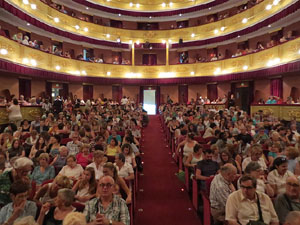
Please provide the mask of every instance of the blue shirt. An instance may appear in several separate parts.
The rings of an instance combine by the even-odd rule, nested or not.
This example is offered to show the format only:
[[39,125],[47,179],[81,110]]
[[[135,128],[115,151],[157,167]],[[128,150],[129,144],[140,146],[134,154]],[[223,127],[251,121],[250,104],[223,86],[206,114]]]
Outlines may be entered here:
[[[121,137],[122,136],[118,135],[115,137],[120,144],[122,141]],[[110,144],[110,142],[113,137],[114,136],[110,135],[107,141],[108,144]],[[116,143],[117,145],[119,144],[117,143]]]
[[40,185],[41,184],[45,181],[48,180],[53,179],[55,176],[55,170],[53,166],[48,166],[43,173],[41,172],[40,167],[41,166],[36,166],[38,167],[35,167],[32,173],[32,178],[36,183]]
[[[31,201],[26,201],[26,203],[23,212],[21,212],[18,218],[19,219],[20,219],[27,216],[33,216],[33,218],[35,218],[37,210],[37,208],[36,203],[35,203]],[[0,224],[2,224],[4,223],[12,216],[13,212],[13,204],[12,202],[8,204],[1,208],[0,213]]]

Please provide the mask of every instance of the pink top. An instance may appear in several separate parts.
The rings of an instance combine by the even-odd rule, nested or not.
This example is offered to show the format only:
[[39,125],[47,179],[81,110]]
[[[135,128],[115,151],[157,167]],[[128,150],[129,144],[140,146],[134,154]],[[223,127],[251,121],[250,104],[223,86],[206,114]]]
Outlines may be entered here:
[[93,155],[91,152],[88,156],[88,157],[83,156],[83,153],[79,153],[78,155],[77,153],[76,160],[77,158],[77,163],[81,165],[83,167],[85,167],[92,162],[93,156]]

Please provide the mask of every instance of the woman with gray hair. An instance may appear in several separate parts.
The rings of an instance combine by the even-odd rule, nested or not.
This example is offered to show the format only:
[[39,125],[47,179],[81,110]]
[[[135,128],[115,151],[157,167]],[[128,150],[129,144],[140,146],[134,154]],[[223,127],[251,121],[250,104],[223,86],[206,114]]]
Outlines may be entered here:
[[28,175],[31,171],[32,169],[33,163],[29,158],[25,157],[20,157],[15,161],[13,165],[13,169],[9,171],[7,171],[0,175],[0,205],[5,205],[11,202],[11,199],[9,193],[10,188],[12,183],[18,180],[21,180],[29,184],[31,181]]
[[274,191],[271,185],[269,184],[264,175],[263,172],[261,165],[257,162],[252,161],[252,162],[249,163],[245,169],[245,175],[248,175],[257,179],[257,185],[256,190],[259,192],[266,193],[269,197],[273,197],[274,195]]
[[57,196],[53,202],[50,201],[44,204],[41,209],[40,214],[37,221],[39,225],[62,225],[63,219],[70,213],[75,211],[76,210],[72,205],[74,201],[74,196],[75,196],[74,192],[70,189],[69,189],[63,188],[65,189],[60,189]]

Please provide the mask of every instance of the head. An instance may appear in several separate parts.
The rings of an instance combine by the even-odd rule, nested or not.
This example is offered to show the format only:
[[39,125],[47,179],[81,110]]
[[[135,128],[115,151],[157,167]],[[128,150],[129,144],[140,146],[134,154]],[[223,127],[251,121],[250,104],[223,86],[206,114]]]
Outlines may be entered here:
[[122,145],[121,149],[123,154],[126,155],[131,155],[133,150],[132,149],[131,145],[126,143]]
[[103,167],[103,174],[106,176],[110,176],[114,178],[115,181],[118,175],[118,172],[116,168],[113,163],[109,162],[107,162]]
[[299,155],[299,150],[297,148],[290,146],[285,149],[287,158],[290,159],[296,159]]
[[110,142],[110,145],[113,146],[117,146],[118,144],[118,142],[116,138],[112,138]]
[[33,163],[29,158],[25,157],[20,157],[14,162],[13,166],[16,172],[17,177],[21,179],[25,177],[30,173],[32,169]]
[[13,150],[14,149],[18,149],[20,147],[20,143],[18,139],[14,139],[16,140],[13,140],[12,145]]
[[61,157],[67,157],[69,152],[68,148],[65,146],[60,146],[59,151]]
[[66,161],[68,166],[72,168],[75,168],[76,164],[77,166],[76,157],[73,155],[71,155],[67,157]]
[[245,169],[245,174],[250,175],[250,176],[255,178],[258,179],[263,172],[261,167],[259,163],[254,161],[253,161],[249,163]]
[[194,134],[192,133],[188,133],[187,136],[187,140],[189,141],[193,141],[194,139]]
[[242,190],[243,195],[244,197],[249,199],[252,200],[255,198],[256,188],[257,183],[256,179],[248,175],[244,175],[240,180],[240,186]]
[[113,178],[111,176],[107,176],[105,175],[99,179],[98,186],[98,193],[99,193],[101,197],[109,197],[113,195],[113,187],[115,183]]
[[204,159],[210,161],[212,161],[213,155],[213,151],[210,149],[208,149],[203,152],[204,154]]
[[84,155],[88,155],[90,153],[89,149],[90,151],[90,145],[88,144],[83,144],[81,147],[81,151]]
[[229,151],[228,150],[224,150],[220,152],[220,157],[222,162],[224,163],[229,162],[229,161],[231,158],[232,157]]
[[285,220],[285,221],[284,225],[296,225],[300,224],[300,212],[298,211],[292,211],[290,212],[289,212]]
[[19,104],[17,99],[15,99],[17,98],[13,99],[13,103],[14,105],[18,105]]
[[84,225],[88,224],[86,222],[86,218],[84,214],[79,212],[72,212],[68,214],[67,215],[64,219],[63,221],[63,225]]
[[10,190],[10,196],[12,200],[14,205],[18,206],[19,205],[24,201],[26,201],[28,196],[28,192],[30,188],[28,183],[26,183],[21,180],[17,180],[11,185]]
[[95,150],[93,154],[94,162],[99,165],[100,164],[103,162],[104,152],[99,150],[96,150],[96,152]]
[[65,188],[70,188],[72,187],[70,179],[68,177],[59,175],[58,177],[57,175],[53,182],[53,185],[51,187],[57,191],[60,189]]
[[193,151],[195,154],[199,154],[197,153],[201,154],[203,150],[203,146],[199,144],[196,144],[193,149]]
[[226,164],[220,168],[220,172],[221,174],[224,178],[226,180],[229,182],[233,182],[236,178],[237,172],[237,168],[232,164],[228,163]]
[[58,192],[57,198],[55,200],[55,205],[59,208],[63,206],[65,207],[69,207],[73,204],[74,200],[75,193],[74,192],[72,189],[62,188],[64,189],[60,189]]
[[92,167],[88,167],[84,170],[83,175],[83,179],[89,182],[89,183],[94,182],[95,182],[95,172],[93,168]]
[[280,175],[284,175],[287,172],[288,168],[288,160],[286,158],[282,157],[278,157],[273,161],[273,165],[272,170],[276,169],[277,171]]
[[53,137],[53,141],[55,144],[59,144],[61,140],[61,137],[58,135],[54,135]]
[[300,183],[299,179],[295,176],[290,176],[292,177],[288,177],[286,181],[286,193],[285,193],[289,198],[294,199],[299,199],[300,195]]
[[39,165],[42,167],[47,167],[49,163],[49,157],[48,153],[44,153],[40,154],[40,155],[38,159],[39,163]]
[[251,151],[250,153],[252,162],[253,161],[258,161],[261,156],[262,156],[263,152],[261,145],[257,144],[255,144],[251,147]]
[[125,155],[122,153],[118,153],[117,155],[116,153],[115,160],[116,165],[123,165],[125,162]]

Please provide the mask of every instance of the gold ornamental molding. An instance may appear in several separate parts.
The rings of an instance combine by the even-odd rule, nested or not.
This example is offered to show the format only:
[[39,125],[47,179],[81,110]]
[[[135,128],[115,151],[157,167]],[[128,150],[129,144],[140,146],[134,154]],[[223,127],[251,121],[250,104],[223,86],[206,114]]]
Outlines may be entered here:
[[22,45],[10,39],[0,36],[0,58],[11,62],[29,67],[75,76],[105,77],[108,78],[162,78],[188,77],[217,76],[235,73],[242,73],[248,71],[253,71],[281,65],[300,60],[300,38],[276,46],[259,52],[234,58],[211,62],[187,64],[168,65],[148,66],[117,65],[109,64],[94,63],[64,58]]
[[[83,36],[87,36],[94,39],[110,41],[115,42],[119,39],[123,43],[144,43],[147,41],[151,43],[160,43],[168,41],[177,44],[179,39],[183,39],[184,42],[208,39],[226,35],[244,29],[268,18],[295,2],[295,0],[278,0],[276,5],[273,4],[274,0],[266,0],[243,12],[228,18],[215,22],[193,27],[179,29],[161,30],[153,30],[149,31],[145,30],[132,30],[109,27],[83,21],[72,17],[58,11],[41,2],[40,0],[26,0],[30,4],[24,4],[22,0],[5,0],[9,3],[21,9],[26,13],[49,25],[68,32]],[[31,6],[35,4],[35,8]]]

